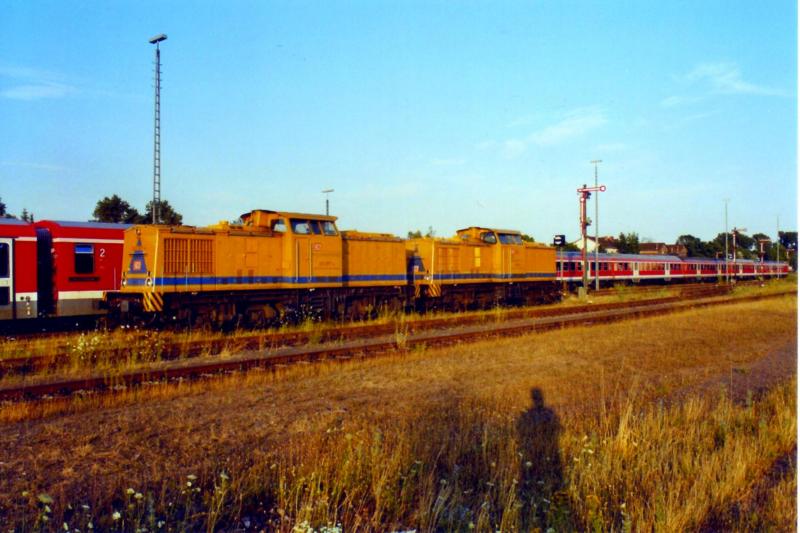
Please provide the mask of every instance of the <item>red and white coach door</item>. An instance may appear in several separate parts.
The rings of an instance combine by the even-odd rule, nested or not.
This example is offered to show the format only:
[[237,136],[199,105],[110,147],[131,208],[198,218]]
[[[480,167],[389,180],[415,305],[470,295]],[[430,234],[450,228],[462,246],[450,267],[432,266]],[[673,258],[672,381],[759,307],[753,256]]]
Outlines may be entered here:
[[13,273],[14,271],[12,238],[0,238],[0,320],[13,318],[14,312],[14,294]]

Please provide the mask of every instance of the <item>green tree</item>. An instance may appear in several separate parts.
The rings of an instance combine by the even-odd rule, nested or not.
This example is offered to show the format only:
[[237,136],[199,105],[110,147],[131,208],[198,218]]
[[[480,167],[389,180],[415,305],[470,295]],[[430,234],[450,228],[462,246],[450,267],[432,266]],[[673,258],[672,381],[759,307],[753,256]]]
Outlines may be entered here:
[[31,223],[35,222],[34,221],[34,218],[33,213],[29,213],[26,208],[23,208],[22,212],[20,216],[21,220]]
[[12,219],[16,218],[15,216],[8,213],[7,212],[6,208],[6,204],[2,202],[2,198],[0,198],[0,218],[8,218]]
[[754,242],[753,253],[758,257],[760,257],[761,247],[760,241],[770,241],[763,244],[764,254],[765,259],[769,259],[771,244],[772,239],[768,235],[761,233],[755,233],[752,237]]
[[422,233],[419,229],[415,231],[408,231],[407,236],[408,239],[422,238]]
[[687,257],[705,257],[705,243],[700,239],[690,234],[686,234],[678,237],[675,244],[685,246],[687,250]]
[[[754,254],[750,249],[754,246],[755,242],[752,238],[742,233],[737,233],[736,240],[736,258],[752,259]],[[711,249],[713,249],[714,254],[708,257],[713,257],[719,255],[720,257],[724,256],[725,246],[725,238],[726,234],[723,232],[717,235],[714,240],[710,241],[708,244]],[[729,255],[733,256],[733,236],[729,234],[727,239],[728,245],[728,251]]]
[[798,234],[795,230],[794,232],[779,232],[779,238],[782,246],[789,250],[797,250],[798,238]]
[[531,236],[525,233],[522,233],[521,235],[521,239],[526,242],[535,242],[535,239]]
[[110,197],[105,197],[97,203],[93,213],[94,220],[100,222],[125,223],[137,223],[141,222],[141,216],[138,211],[127,202],[115,194]]
[[619,253],[623,253],[638,254],[640,250],[640,243],[638,233],[632,232],[630,233],[620,233],[617,241]]
[[[182,223],[182,215],[175,211],[168,201],[162,199],[160,203],[158,224],[179,225]],[[151,201],[147,203],[144,216],[142,223],[151,223],[153,210],[153,202]]]

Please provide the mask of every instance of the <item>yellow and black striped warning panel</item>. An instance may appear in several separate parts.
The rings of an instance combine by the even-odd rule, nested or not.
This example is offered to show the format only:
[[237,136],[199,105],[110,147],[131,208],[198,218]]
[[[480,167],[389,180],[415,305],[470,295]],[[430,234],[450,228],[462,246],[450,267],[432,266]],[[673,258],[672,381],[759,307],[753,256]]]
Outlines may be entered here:
[[145,292],[143,295],[143,308],[145,312],[161,312],[163,309],[163,297],[160,293],[156,293]]

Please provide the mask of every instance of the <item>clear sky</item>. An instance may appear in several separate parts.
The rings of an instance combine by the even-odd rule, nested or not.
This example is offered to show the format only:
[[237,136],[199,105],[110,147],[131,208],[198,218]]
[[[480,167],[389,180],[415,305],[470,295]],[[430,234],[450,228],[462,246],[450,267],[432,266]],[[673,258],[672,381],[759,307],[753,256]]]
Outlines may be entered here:
[[708,240],[723,229],[724,198],[729,198],[729,225],[774,234],[778,215],[785,230],[796,228],[797,18],[795,1],[434,2],[424,1],[40,2],[4,2],[0,16],[0,195],[10,211],[32,210],[37,218],[88,219],[99,198],[116,193],[142,210],[152,195],[153,47],[147,40],[158,33],[169,34],[162,46],[162,195],[192,224],[201,225],[235,217],[253,208],[324,212],[322,189],[335,188],[330,201],[341,228],[396,233],[433,227],[441,237],[469,224],[519,229],[547,242],[556,232],[578,237],[577,186],[594,181],[591,159],[602,159],[599,180],[609,188],[601,197],[600,233],[637,232],[644,238],[670,242],[686,232]]

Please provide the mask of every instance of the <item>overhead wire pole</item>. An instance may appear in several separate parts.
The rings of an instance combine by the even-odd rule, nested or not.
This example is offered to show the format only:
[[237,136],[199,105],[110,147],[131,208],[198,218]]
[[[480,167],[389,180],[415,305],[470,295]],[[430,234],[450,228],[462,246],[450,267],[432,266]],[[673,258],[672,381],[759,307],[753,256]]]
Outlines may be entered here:
[[152,215],[152,223],[157,224],[160,220],[160,201],[161,179],[160,140],[160,76],[161,72],[160,65],[160,50],[159,43],[167,39],[167,34],[159,34],[149,39],[149,43],[156,45],[155,52],[155,82],[154,127],[153,186]]
[[[595,290],[599,290],[599,270],[598,268],[599,264],[598,260],[599,246],[599,194],[595,194],[595,220],[594,218],[595,231]],[[598,188],[598,164],[603,162],[601,160],[593,160],[589,162],[594,165],[595,169],[594,175],[595,179],[594,187]]]

